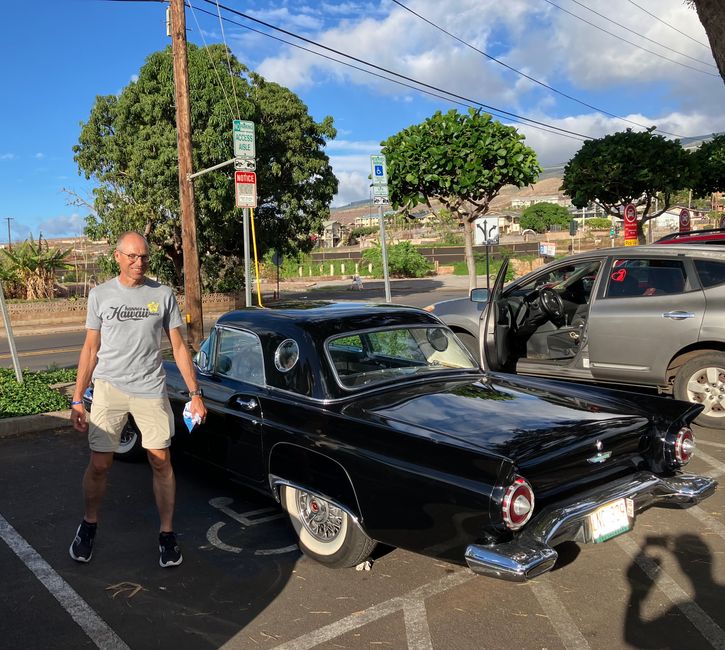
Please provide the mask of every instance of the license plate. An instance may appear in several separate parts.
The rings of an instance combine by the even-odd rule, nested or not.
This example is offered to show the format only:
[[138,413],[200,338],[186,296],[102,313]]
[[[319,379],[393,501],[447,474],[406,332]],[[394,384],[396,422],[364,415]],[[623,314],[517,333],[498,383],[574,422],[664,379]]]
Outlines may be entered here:
[[600,543],[610,539],[631,529],[631,519],[628,513],[634,509],[627,502],[629,499],[622,498],[600,507],[596,511],[589,515],[593,543]]

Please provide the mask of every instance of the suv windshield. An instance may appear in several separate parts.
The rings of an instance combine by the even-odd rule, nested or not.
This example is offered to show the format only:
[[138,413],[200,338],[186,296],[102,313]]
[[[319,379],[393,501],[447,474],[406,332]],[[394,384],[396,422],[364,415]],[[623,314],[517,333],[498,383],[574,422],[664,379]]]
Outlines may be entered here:
[[448,368],[471,370],[478,369],[477,365],[451,332],[445,327],[415,327],[387,329],[348,334],[330,339],[327,344],[327,351],[340,384],[346,388],[356,388],[384,382],[406,376],[419,375]]

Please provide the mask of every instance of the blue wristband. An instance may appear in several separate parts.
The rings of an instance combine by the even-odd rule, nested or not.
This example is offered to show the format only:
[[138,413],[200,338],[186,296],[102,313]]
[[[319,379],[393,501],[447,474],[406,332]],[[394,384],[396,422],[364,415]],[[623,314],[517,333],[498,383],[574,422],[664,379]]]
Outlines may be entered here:
[[71,404],[72,406],[77,405],[81,405],[84,403],[81,401],[72,401]]

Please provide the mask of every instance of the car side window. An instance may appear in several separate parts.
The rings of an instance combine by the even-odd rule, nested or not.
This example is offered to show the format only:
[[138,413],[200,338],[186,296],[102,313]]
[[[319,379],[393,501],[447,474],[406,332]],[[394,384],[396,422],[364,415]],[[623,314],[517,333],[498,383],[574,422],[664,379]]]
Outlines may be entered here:
[[702,286],[706,288],[716,286],[725,283],[725,263],[719,262],[713,260],[695,259],[695,266]]
[[682,293],[691,289],[688,282],[683,262],[679,260],[644,259],[624,259],[614,260],[607,282],[605,297],[612,298],[644,297],[662,295],[669,295]]
[[229,378],[260,386],[265,384],[263,356],[261,344],[257,336],[247,331],[223,328],[218,332],[219,342],[215,366],[216,373]]

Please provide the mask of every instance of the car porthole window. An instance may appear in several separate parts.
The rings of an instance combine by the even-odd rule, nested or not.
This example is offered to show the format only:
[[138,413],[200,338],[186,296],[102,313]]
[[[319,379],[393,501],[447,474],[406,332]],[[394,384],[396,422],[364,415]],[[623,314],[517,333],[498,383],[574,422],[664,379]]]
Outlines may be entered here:
[[285,373],[291,370],[296,364],[299,358],[299,347],[296,341],[292,339],[286,339],[280,343],[275,352],[274,359],[275,367],[281,372]]

